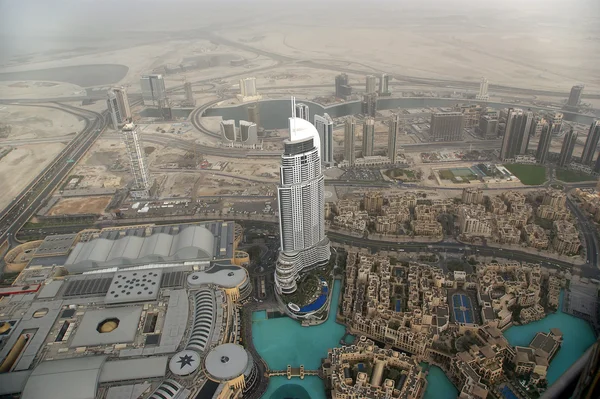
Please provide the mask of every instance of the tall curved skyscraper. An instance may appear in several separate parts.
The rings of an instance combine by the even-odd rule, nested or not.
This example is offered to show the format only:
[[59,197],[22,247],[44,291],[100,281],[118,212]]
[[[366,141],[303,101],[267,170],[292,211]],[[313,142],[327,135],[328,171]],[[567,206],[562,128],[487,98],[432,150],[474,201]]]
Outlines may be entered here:
[[281,245],[275,273],[276,290],[278,294],[290,294],[296,291],[298,278],[304,272],[327,263],[330,257],[330,243],[325,235],[324,220],[324,177],[321,169],[320,148],[320,138],[317,130],[310,122],[300,118],[289,117],[290,139],[284,141],[284,150],[280,172],[280,184],[278,188],[279,220]]

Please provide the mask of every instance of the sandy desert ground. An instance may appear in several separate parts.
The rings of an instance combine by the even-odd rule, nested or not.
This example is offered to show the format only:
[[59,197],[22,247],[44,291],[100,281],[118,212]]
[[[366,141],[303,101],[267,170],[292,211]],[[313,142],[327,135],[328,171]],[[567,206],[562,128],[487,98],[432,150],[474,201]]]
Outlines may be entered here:
[[103,214],[106,207],[111,201],[111,196],[99,196],[93,197],[84,197],[62,198],[57,204],[52,207],[48,213],[48,216],[65,215],[86,214],[90,213],[97,214]]
[[16,195],[20,193],[22,189],[26,187],[30,180],[45,168],[56,156],[62,149],[65,145],[58,143],[50,143],[42,145],[38,145],[22,146],[14,149],[8,154],[0,160],[0,186],[3,188],[0,191],[0,208],[5,208]]
[[43,107],[8,105],[0,105],[0,123],[11,126],[11,133],[5,138],[0,138],[0,146],[3,139],[22,140],[52,137],[70,135],[75,135],[81,131],[85,125],[84,121],[73,115],[53,109]]

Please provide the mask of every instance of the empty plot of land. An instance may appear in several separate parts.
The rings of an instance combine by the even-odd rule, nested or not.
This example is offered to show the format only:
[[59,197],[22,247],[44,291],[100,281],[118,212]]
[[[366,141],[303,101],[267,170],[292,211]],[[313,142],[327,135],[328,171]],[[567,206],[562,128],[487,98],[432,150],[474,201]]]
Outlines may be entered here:
[[0,139],[23,140],[61,136],[70,135],[74,136],[84,128],[84,121],[73,115],[53,108],[9,105],[0,106],[0,123],[5,126],[10,126],[10,129],[5,129],[4,133],[0,133]]
[[0,81],[53,81],[71,83],[83,87],[112,84],[116,83],[125,77],[129,69],[127,66],[114,64],[98,64],[94,65],[84,65],[60,67],[18,72],[12,72],[0,73]]
[[63,198],[48,212],[48,216],[66,215],[89,214],[102,214],[112,198],[109,196],[93,196],[91,197],[85,197]]
[[0,160],[0,192],[0,210],[8,205],[12,199],[18,195],[27,185],[34,178],[47,167],[56,156],[62,149],[64,145],[60,143],[46,143],[48,144],[29,145],[16,148]]

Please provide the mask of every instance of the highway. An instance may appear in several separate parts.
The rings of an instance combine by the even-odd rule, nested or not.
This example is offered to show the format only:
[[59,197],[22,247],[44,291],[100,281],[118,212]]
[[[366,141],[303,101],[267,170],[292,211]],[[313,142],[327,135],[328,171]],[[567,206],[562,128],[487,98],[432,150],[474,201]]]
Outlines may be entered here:
[[106,126],[105,113],[101,114],[95,112],[61,104],[60,106],[47,106],[51,108],[57,108],[63,111],[78,115],[84,118],[86,122],[83,131],[74,138],[45,170],[21,192],[2,213],[0,217],[0,243],[7,239],[11,246],[15,244],[14,236],[18,231],[35,213],[58,186],[104,130]]

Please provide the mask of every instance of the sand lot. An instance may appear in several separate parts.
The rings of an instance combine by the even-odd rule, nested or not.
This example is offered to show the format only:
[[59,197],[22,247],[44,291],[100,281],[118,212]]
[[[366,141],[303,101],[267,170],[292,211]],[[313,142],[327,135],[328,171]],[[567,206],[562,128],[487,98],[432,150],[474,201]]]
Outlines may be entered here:
[[0,160],[0,186],[3,188],[0,191],[0,208],[5,208],[20,191],[52,161],[62,149],[65,145],[58,143],[49,143],[41,145],[33,145],[23,146],[16,148]]
[[6,137],[0,137],[0,145],[3,139],[15,139],[22,140],[62,136],[71,134],[74,136],[84,128],[84,121],[71,114],[54,109],[42,107],[19,106],[11,105],[0,105],[0,123],[11,126],[11,133]]
[[94,214],[103,214],[106,207],[110,202],[111,198],[110,196],[99,196],[83,197],[63,198],[48,212],[48,216],[66,215],[87,214],[91,213]]

